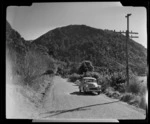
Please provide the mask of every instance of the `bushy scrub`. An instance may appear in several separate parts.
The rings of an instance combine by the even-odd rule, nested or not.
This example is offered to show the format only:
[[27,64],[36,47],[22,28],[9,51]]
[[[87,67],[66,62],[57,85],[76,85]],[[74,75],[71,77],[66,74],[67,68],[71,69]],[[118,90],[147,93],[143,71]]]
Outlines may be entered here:
[[146,96],[145,95],[141,96],[141,97],[139,105],[140,108],[146,109],[147,104],[146,101]]
[[42,54],[35,51],[30,51],[26,53],[25,60],[24,69],[21,71],[23,71],[24,81],[27,83],[31,83],[33,79],[34,80],[37,77],[43,74],[48,70],[54,70],[54,64],[53,62],[54,60],[48,56],[44,55],[42,55]]
[[124,74],[121,72],[114,72],[111,76],[111,83],[110,83],[112,87],[116,90],[120,91],[124,91],[124,84],[126,79]]
[[139,107],[139,108],[146,109],[147,104],[145,98],[145,96],[136,95],[131,93],[125,93],[121,98],[120,100],[128,103],[129,104]]
[[106,92],[105,91],[109,86],[110,88],[110,76],[108,75],[100,75],[98,80],[98,84],[100,84],[102,88],[102,92]]
[[100,74],[98,75],[99,79],[98,77],[98,83],[102,85],[102,91],[104,91],[109,87],[115,88],[113,89],[120,92],[125,92],[125,77],[124,73],[120,72],[112,72],[110,73]]
[[100,74],[97,72],[88,72],[84,75],[88,77],[93,77],[97,79],[97,81],[100,77]]
[[80,80],[82,76],[78,74],[75,73],[69,76],[69,81],[71,82],[75,82],[76,80]]
[[94,68],[91,61],[83,61],[80,65],[78,69],[78,74],[83,74],[89,71],[91,72],[95,69]]
[[72,63],[69,65],[70,71],[69,69],[69,74],[78,73],[79,65],[78,63]]
[[141,93],[142,84],[140,82],[136,77],[134,77],[129,80],[129,84],[126,88],[128,93],[129,92],[137,95]]
[[121,98],[120,100],[125,102],[129,102],[134,99],[134,95],[131,93],[125,93]]

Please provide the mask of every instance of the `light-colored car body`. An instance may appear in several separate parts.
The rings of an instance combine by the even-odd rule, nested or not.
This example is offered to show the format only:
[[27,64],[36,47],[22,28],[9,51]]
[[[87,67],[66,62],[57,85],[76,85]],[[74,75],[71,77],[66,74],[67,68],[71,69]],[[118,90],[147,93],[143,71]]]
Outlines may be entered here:
[[86,92],[84,93],[91,92],[97,92],[97,94],[100,94],[101,90],[101,85],[98,85],[97,80],[95,78],[91,77],[83,77],[83,79],[82,79],[80,84],[79,87],[79,91],[82,92]]

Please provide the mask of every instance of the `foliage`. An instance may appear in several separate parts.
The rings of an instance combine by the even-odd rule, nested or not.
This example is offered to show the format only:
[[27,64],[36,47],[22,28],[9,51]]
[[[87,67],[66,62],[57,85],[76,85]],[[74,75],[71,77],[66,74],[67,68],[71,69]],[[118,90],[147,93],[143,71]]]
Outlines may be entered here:
[[83,74],[89,71],[90,71],[90,72],[94,70],[94,68],[91,62],[89,61],[83,61],[80,66],[78,70],[79,75],[80,74]]
[[119,90],[124,91],[124,87],[125,89],[124,84],[126,80],[126,79],[125,75],[121,72],[114,72],[111,76],[111,83],[110,83],[112,87],[116,90],[121,91]]
[[134,95],[131,93],[125,93],[120,99],[120,100],[126,102],[130,102],[133,98],[134,100]]
[[69,74],[78,73],[79,64],[77,63],[72,63],[69,65],[70,71],[69,69]]
[[145,97],[143,94],[142,96],[133,94],[131,93],[126,93],[122,95],[120,99],[120,100],[128,103],[129,104],[134,105],[143,109],[146,109],[147,104],[145,98]]
[[29,50],[26,54],[25,58],[24,67],[22,71],[24,79],[25,82],[30,83],[37,77],[43,75],[41,74],[46,74],[47,71],[50,70],[54,73],[55,72],[55,68],[54,59],[47,55],[46,53],[44,54],[42,50],[42,53],[40,49],[39,51],[39,47],[37,48],[33,48]]
[[76,82],[74,81],[79,80],[83,77],[80,75],[75,73],[69,76],[69,81],[72,82]]
[[[78,62],[78,63],[84,60],[88,60],[92,62],[94,66],[105,67],[111,69],[123,69],[126,67],[126,63],[125,58],[126,58],[125,45],[125,41],[126,39],[124,35],[119,35],[119,34],[112,31],[93,28],[85,25],[70,25],[68,26],[54,29],[43,35],[37,39],[33,41],[33,44],[39,44],[44,46],[48,48],[51,53],[50,52],[51,56],[53,53],[55,59],[67,62],[67,61],[72,62]],[[137,43],[132,40],[129,40],[129,67],[135,74],[135,71],[138,75],[143,74],[144,74],[147,69],[147,50],[141,45]]]
[[100,77],[100,74],[97,72],[91,72],[87,71],[89,72],[85,73],[85,76],[89,77],[93,77],[97,79],[97,81]]
[[137,95],[141,95],[145,94],[146,90],[146,85],[138,80],[136,77],[134,77],[129,80],[129,85],[126,87],[127,91]]
[[116,98],[120,98],[120,93],[119,92],[114,90],[112,87],[108,87],[105,92],[106,95],[110,97]]
[[6,24],[6,47],[8,52],[7,52],[10,58],[12,65],[13,76],[14,75],[21,76],[22,80],[22,83],[26,84],[30,84],[29,85],[38,77],[40,78],[40,76],[47,73],[47,75],[50,71],[50,73],[54,73],[56,68],[54,59],[47,54],[48,50],[47,47],[40,45],[33,44],[27,43],[29,41],[25,41],[17,31],[13,30],[8,22]]

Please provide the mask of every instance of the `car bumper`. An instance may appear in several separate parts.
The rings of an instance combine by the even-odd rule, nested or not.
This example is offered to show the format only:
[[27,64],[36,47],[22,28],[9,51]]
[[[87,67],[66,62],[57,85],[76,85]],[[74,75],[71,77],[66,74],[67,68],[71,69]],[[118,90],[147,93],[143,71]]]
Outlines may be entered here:
[[99,88],[86,88],[86,90],[85,88],[86,92],[97,92],[102,90]]

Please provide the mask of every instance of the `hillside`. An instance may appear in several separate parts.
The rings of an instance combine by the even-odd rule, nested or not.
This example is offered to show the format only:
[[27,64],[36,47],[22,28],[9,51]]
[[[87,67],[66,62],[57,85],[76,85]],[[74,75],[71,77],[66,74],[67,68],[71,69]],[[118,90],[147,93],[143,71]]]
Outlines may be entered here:
[[[32,40],[32,45],[40,45],[44,46],[49,49],[48,50],[49,55],[51,55],[56,59],[61,61],[70,62],[80,62],[84,60],[88,60],[92,61],[93,65],[101,67],[103,67],[115,69],[124,69],[126,64],[125,57],[126,57],[125,50],[125,43],[126,39],[124,35],[121,35],[115,32],[107,30],[103,30],[94,28],[84,25],[68,25],[68,26],[57,28],[46,33],[33,41]],[[130,39],[129,44],[129,66],[132,71],[138,73],[138,75],[144,74],[146,70],[147,62],[147,49],[145,48],[140,44]]]
[[15,49],[16,52],[17,50],[17,52],[22,54],[23,52],[24,54],[27,47],[30,43],[25,41],[23,37],[21,37],[21,36],[17,31],[12,28],[10,24],[6,21],[6,46],[10,48]]
[[23,38],[21,36],[17,31],[12,28],[10,24],[6,21],[6,56],[9,56],[10,62],[11,60],[13,74],[21,76],[25,82],[30,83],[29,79],[30,80],[31,78],[31,81],[40,75],[44,73],[48,70],[54,69],[53,64],[53,58],[52,58],[48,55],[47,50],[46,48],[40,45],[31,45],[31,43]]

